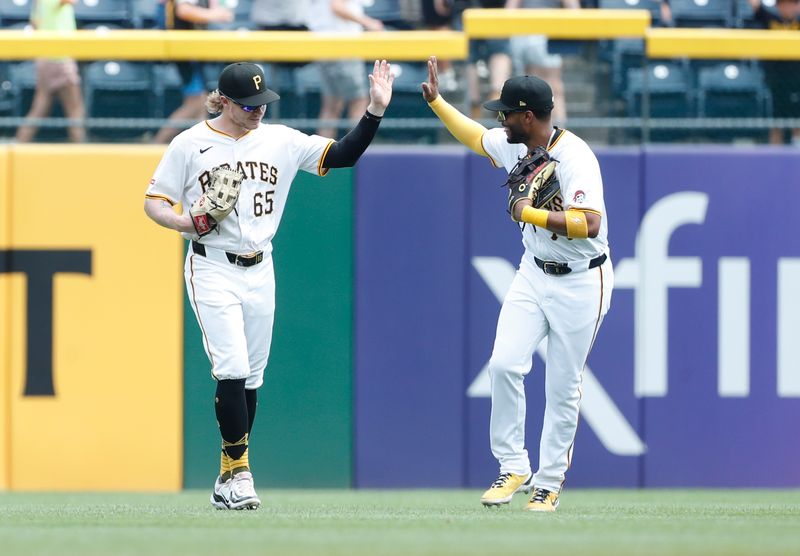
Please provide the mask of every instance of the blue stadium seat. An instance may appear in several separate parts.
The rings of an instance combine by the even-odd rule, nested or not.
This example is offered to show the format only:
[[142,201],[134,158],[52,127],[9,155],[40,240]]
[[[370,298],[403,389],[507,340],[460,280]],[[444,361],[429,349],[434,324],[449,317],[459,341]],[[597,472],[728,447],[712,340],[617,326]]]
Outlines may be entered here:
[[120,28],[129,28],[134,27],[134,16],[132,0],[77,0],[74,5],[76,21],[78,28],[84,28],[88,25],[105,24],[112,24]]
[[[155,117],[169,117],[183,102],[183,83],[178,69],[175,63],[153,63],[154,92],[156,96]],[[202,72],[206,90],[211,91],[216,89],[218,76],[225,64],[221,63],[203,63]]]
[[[98,61],[87,65],[84,75],[85,100],[87,109],[87,115],[92,118],[154,118],[157,102],[157,96],[154,85],[152,63],[136,63],[124,61]],[[88,130],[93,137],[108,139],[130,139],[142,136],[144,130],[140,128],[132,128],[124,129],[96,127]]]
[[[202,65],[202,70],[207,91],[211,91],[217,89],[218,78],[227,63],[215,62],[204,62]],[[269,77],[266,74],[265,77]]]
[[[392,111],[392,116],[409,118],[430,117],[436,117],[422,98],[421,83],[427,80],[428,72],[426,63],[418,62],[400,62],[392,64],[392,70],[395,76],[393,84]],[[369,64],[368,71],[372,71],[373,64]]]
[[[423,62],[398,62],[392,64],[392,71],[394,75],[393,88],[393,92],[397,92],[414,95],[415,104],[409,106],[415,115],[432,114],[432,112],[422,99],[421,86],[422,82],[427,81],[428,75],[427,63]],[[370,62],[367,66],[367,71],[371,73],[374,65]],[[422,106],[424,112],[417,107]]]
[[700,27],[717,27],[722,28],[733,27],[734,21],[733,4],[731,0],[670,0],[670,5],[675,26],[695,28]]
[[318,118],[321,106],[321,79],[317,64],[308,64],[302,67],[285,72],[277,72],[278,93],[282,96],[276,109],[282,118]]
[[134,0],[133,5],[133,10],[135,19],[137,26],[146,29],[158,28],[160,18],[162,18],[163,7],[158,0]]
[[[10,64],[6,62],[0,62],[0,117],[10,117],[14,116],[14,100],[12,92],[13,86],[9,76],[9,68]],[[14,129],[10,127],[0,127],[0,137],[6,137],[14,134]]]
[[643,70],[639,68],[628,69],[628,88],[626,94],[629,116],[642,116],[642,97],[645,91],[649,91],[650,117],[657,118],[681,118],[694,116],[690,77],[686,65],[679,62],[656,62],[648,64],[647,73],[647,82],[645,83]]
[[153,65],[153,73],[156,96],[155,116],[165,118],[172,114],[183,102],[182,88],[183,86],[181,78],[176,66],[172,63],[157,63]]
[[600,9],[638,9],[650,11],[652,20],[653,26],[660,24],[660,0],[600,0],[598,5]]
[[[628,88],[625,95],[629,117],[643,117],[643,97],[647,91],[649,108],[646,118],[691,118],[695,116],[694,97],[691,91],[691,81],[687,63],[671,61],[650,63],[646,69],[633,68],[628,71]],[[683,140],[689,133],[679,130],[653,130],[650,135],[651,140],[657,142]],[[647,71],[646,80],[644,71]]]
[[9,62],[0,62],[0,111],[10,113],[13,107],[13,103],[11,97],[11,90],[13,86],[9,76]]
[[33,25],[28,21],[20,21],[13,23],[9,24],[2,27],[3,30],[33,30]]
[[26,22],[30,21],[31,12],[33,5],[33,0],[0,0],[0,21],[3,27],[7,28],[15,23]]
[[[612,85],[614,93],[621,94],[620,84],[624,87],[626,71],[629,66],[641,66],[641,62],[643,50],[643,39],[618,39],[616,40],[597,40],[597,55],[601,61],[612,63]],[[660,10],[660,0],[599,0],[598,8],[603,9],[637,9],[650,11],[651,17],[651,26],[655,27],[661,25]],[[614,60],[620,50],[624,50],[626,55],[629,53],[633,55],[634,60]],[[617,69],[622,69],[621,75],[613,75]],[[621,61],[624,62],[621,68],[619,66],[615,68],[613,64],[617,64]],[[622,42],[627,44],[617,44]]]
[[619,39],[614,41],[611,46],[611,72],[612,90],[617,95],[623,95],[627,88],[628,70],[635,68],[642,68],[645,60],[645,47],[643,39]]
[[714,67],[702,69],[699,74],[698,85],[698,99],[699,117],[746,117],[759,118],[768,116],[768,94],[763,75],[759,69],[752,64],[742,63],[725,63]]
[[10,82],[9,92],[13,101],[13,115],[20,117],[25,116],[30,108],[36,85],[36,70],[34,61],[27,61],[23,62],[10,63],[7,68],[7,76]]
[[754,19],[753,20],[754,14],[749,0],[735,0],[734,11],[734,16],[735,26],[739,28],[755,28],[756,26]]
[[[434,122],[437,118],[422,97],[421,83],[427,80],[428,71],[426,63],[418,62],[401,62],[392,64],[392,68],[395,75],[391,108],[387,113],[387,118],[431,118]],[[392,129],[394,130],[383,132],[397,140],[418,143],[435,143],[438,135],[438,130]],[[372,64],[369,64],[369,71],[372,72]]]
[[[698,80],[698,113],[699,117],[718,118],[758,118],[771,117],[770,95],[765,83],[761,70],[753,64],[745,63],[724,63],[713,67],[701,69]],[[767,139],[767,130],[728,129],[708,133],[715,140],[723,140],[745,136],[761,142]]]

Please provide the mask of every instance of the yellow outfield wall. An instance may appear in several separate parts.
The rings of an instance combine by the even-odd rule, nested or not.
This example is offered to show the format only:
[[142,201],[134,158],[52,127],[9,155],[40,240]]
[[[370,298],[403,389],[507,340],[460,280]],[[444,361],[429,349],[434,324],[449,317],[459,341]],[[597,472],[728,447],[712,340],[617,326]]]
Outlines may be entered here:
[[[8,443],[10,422],[9,417],[10,390],[9,385],[10,376],[6,370],[10,365],[10,352],[8,346],[10,337],[9,286],[10,276],[4,273],[5,260],[0,265],[0,369],[4,369],[0,374],[0,490],[7,489],[9,482],[9,455]],[[0,146],[0,252],[5,251],[9,244],[9,222],[7,216],[7,209],[9,205],[8,186],[10,175],[10,169],[8,165],[8,149]]]
[[7,301],[3,306],[3,375],[2,448],[5,468],[3,487],[18,490],[179,490],[182,485],[182,242],[179,235],[154,225],[143,213],[144,191],[164,148],[159,147],[115,146],[23,145],[9,147],[5,157],[8,170],[0,175],[0,190],[8,196],[0,216],[7,225],[2,242],[7,262],[3,280]]

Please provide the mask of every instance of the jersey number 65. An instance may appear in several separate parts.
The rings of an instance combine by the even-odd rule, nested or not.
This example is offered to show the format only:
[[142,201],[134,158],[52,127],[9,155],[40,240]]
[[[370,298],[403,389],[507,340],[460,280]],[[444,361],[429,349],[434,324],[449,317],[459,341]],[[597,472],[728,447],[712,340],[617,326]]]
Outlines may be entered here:
[[258,217],[272,213],[273,209],[273,196],[275,192],[274,190],[263,192],[255,192],[253,204],[254,212],[254,216]]

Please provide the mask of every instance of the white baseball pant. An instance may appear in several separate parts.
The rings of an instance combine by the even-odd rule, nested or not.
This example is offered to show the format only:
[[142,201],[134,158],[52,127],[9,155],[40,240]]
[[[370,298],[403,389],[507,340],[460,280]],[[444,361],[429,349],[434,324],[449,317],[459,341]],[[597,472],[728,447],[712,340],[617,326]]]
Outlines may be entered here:
[[202,332],[204,346],[212,366],[211,373],[217,379],[246,379],[246,389],[254,389],[263,385],[263,377],[270,350],[275,310],[275,283],[272,256],[265,253],[263,262],[249,267],[243,267],[230,263],[222,250],[206,247],[207,257],[192,252],[190,247],[185,264],[185,279],[189,298]]
[[531,370],[533,352],[544,338],[548,339],[546,362],[545,389],[546,403],[540,443],[539,468],[532,482],[537,487],[559,492],[571,460],[572,448],[578,422],[581,375],[601,322],[609,307],[613,285],[613,269],[609,258],[600,267],[561,275],[546,275],[535,263],[532,256],[526,252],[503,303],[498,322],[494,348],[489,364],[492,406],[490,426],[491,450],[500,463],[500,471],[524,475],[532,471],[525,443],[526,402],[523,379]]

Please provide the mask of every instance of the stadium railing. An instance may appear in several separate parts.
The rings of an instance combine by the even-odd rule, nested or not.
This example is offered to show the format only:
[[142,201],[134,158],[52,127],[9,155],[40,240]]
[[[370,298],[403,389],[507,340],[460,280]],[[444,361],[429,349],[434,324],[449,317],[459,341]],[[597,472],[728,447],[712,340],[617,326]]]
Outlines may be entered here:
[[[315,61],[334,58],[388,59],[398,64],[411,63],[412,72],[433,53],[445,60],[462,61],[467,58],[469,40],[473,39],[533,34],[545,34],[551,39],[595,43],[599,40],[640,39],[644,41],[643,67],[655,60],[800,60],[800,33],[758,30],[726,29],[673,29],[651,28],[651,11],[638,9],[625,10],[603,9],[571,10],[505,10],[483,9],[464,12],[464,31],[401,31],[377,33],[366,32],[357,36],[313,33],[244,31],[93,30],[62,34],[17,29],[0,31],[0,61],[16,61],[49,56],[70,56],[80,61],[117,60],[159,62],[190,60],[218,62],[245,59],[268,63]],[[733,121],[729,118],[653,118],[649,111],[648,85],[645,71],[640,116],[630,115],[627,111],[570,119],[567,123],[572,128],[641,130],[640,139],[648,142],[651,129],[676,127],[689,130],[738,128],[757,129],[800,127],[800,121],[750,117],[744,121]],[[384,128],[427,131],[441,127],[435,119],[415,113],[410,118],[387,117]],[[124,126],[152,129],[162,124],[165,118],[139,119],[101,118],[86,122],[92,128]],[[317,125],[314,118],[289,118],[288,111],[279,118],[290,125],[308,129]],[[0,117],[0,130],[19,125],[19,117]],[[37,122],[45,126],[66,126],[62,118],[49,118]],[[628,91],[619,91],[619,97],[624,98]]]

